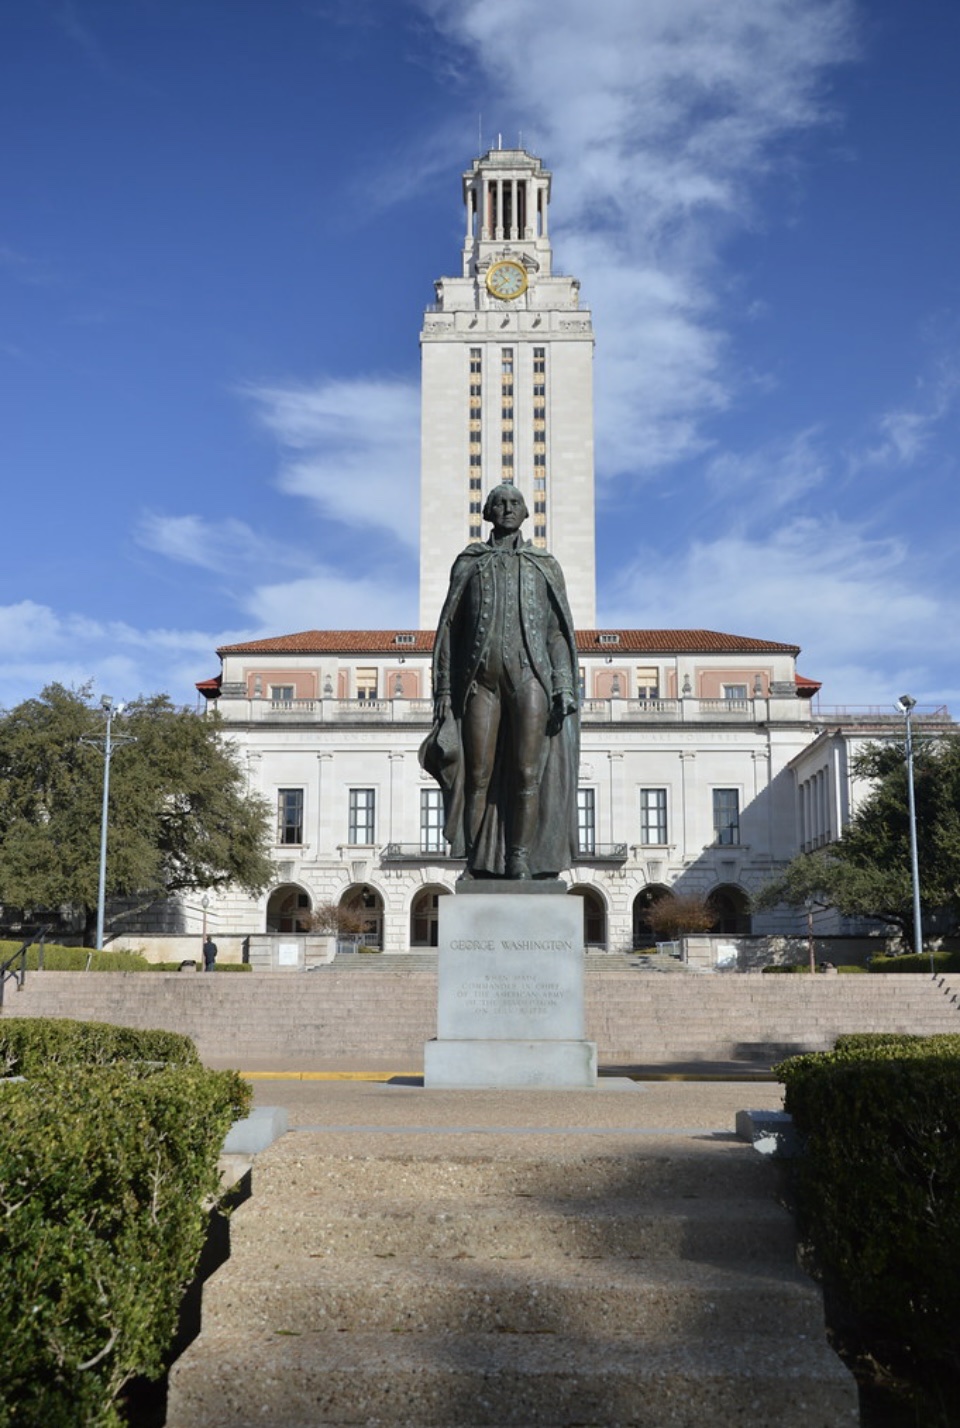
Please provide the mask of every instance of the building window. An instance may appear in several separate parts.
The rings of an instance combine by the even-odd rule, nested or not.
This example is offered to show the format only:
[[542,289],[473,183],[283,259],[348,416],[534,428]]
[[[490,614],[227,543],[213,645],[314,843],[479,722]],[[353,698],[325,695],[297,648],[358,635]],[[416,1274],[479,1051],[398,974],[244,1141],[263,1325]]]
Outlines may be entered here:
[[543,451],[535,451],[533,457],[534,467],[542,467],[546,465],[546,453]]
[[301,845],[303,841],[303,812],[304,796],[302,788],[286,788],[278,790],[278,825],[277,842],[283,845]]
[[595,790],[591,788],[580,788],[577,794],[578,826],[578,842],[579,852],[584,855],[594,855],[596,851],[596,817]]
[[512,376],[513,372],[513,349],[509,348],[503,348],[502,353],[501,368],[503,376]]
[[[469,466],[478,467],[482,465],[482,456],[480,452],[471,452],[469,456]],[[474,480],[471,477],[471,482]]]
[[481,537],[481,526],[478,524],[474,524],[470,526],[470,536],[475,539]]
[[481,372],[482,368],[482,352],[480,348],[470,348],[470,370],[471,374],[477,374]]
[[359,701],[373,700],[377,698],[377,670],[373,668],[358,668],[356,672],[356,685],[357,697]]
[[375,840],[375,790],[368,788],[356,788],[349,791],[349,819],[348,840],[349,844],[368,845],[373,844]]
[[667,790],[663,788],[642,788],[640,793],[641,843],[645,845],[656,845],[661,846],[667,844]]
[[659,673],[656,667],[642,667],[637,670],[637,698],[644,700],[655,700],[659,698]]
[[273,702],[291,703],[294,698],[294,685],[270,685],[270,697]]
[[738,789],[720,788],[713,790],[713,820],[715,840],[720,844],[740,844],[739,808],[739,793]]
[[442,798],[442,791],[438,789],[420,789],[420,850],[426,853],[444,853],[446,848],[443,836],[443,826],[444,820]]
[[746,701],[747,697],[747,684],[724,684],[722,687],[722,695],[725,700],[736,701]]
[[481,514],[481,502],[478,500],[471,500],[469,508],[471,514]]

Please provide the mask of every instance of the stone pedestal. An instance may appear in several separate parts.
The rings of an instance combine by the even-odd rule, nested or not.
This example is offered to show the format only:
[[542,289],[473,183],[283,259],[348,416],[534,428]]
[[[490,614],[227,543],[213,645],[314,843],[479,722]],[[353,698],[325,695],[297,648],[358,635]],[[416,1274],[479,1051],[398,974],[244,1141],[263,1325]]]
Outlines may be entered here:
[[424,1082],[428,1088],[590,1088],[596,1085],[596,1044],[585,1041],[583,913],[581,900],[567,895],[563,883],[492,882],[467,883],[439,902],[438,972],[438,1037],[425,1045]]

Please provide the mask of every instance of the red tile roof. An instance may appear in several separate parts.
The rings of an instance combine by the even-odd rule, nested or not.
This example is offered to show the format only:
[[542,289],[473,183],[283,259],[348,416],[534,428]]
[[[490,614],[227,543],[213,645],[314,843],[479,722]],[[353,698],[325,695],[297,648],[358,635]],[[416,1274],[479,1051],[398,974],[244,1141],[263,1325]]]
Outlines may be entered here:
[[[661,653],[786,654],[797,656],[801,650],[795,645],[706,630],[622,630],[577,630],[577,647],[584,654],[602,650],[606,653],[643,654]],[[240,654],[374,654],[431,653],[434,642],[434,631],[389,630],[335,631],[312,630],[220,647],[217,652],[220,656]],[[618,635],[616,643],[600,636]],[[397,634],[405,637],[399,644]]]

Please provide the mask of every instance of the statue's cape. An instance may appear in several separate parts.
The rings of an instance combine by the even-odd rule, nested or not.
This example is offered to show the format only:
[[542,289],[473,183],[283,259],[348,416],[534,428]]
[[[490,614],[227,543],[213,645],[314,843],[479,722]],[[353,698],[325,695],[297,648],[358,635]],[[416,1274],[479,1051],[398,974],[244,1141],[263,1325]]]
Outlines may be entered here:
[[[468,661],[460,666],[450,636],[467,583],[496,558],[490,545],[475,543],[465,549],[454,562],[447,597],[439,619],[434,654],[434,693],[451,695],[443,717],[436,720],[420,750],[420,765],[437,780],[443,792],[445,820],[444,833],[455,858],[467,855],[464,821],[465,776],[461,724],[464,707],[476,670]],[[579,720],[576,714],[568,715],[546,739],[544,770],[540,787],[540,814],[536,844],[528,850],[533,876],[553,875],[571,866],[577,854],[577,784],[579,765]],[[569,656],[569,693],[576,697],[577,659],[574,631],[560,566],[552,556],[528,544],[519,547],[518,557],[543,577]],[[496,774],[489,793],[486,814],[470,860],[473,870],[503,876],[507,853],[504,809],[510,790],[500,788]],[[538,666],[538,658],[531,650],[536,673],[551,700],[555,691],[551,686],[549,669]],[[521,621],[524,615],[524,582],[521,578]],[[497,772],[504,761],[498,757]]]

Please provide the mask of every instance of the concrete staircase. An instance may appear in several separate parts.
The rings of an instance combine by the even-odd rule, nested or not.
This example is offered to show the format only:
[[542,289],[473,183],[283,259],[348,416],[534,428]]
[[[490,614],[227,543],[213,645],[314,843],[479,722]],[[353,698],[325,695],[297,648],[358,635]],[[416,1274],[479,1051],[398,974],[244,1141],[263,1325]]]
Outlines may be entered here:
[[[194,1038],[207,1064],[300,1069],[347,1064],[414,1072],[422,1065],[423,1043],[436,1034],[436,971],[388,965],[403,958],[366,958],[381,965],[377,974],[332,968],[323,973],[31,973],[20,993],[8,985],[3,1015],[60,1016],[182,1031]],[[607,1066],[667,1066],[709,1063],[755,1068],[797,1051],[829,1048],[842,1031],[960,1032],[960,1007],[953,986],[925,975],[793,976],[752,974],[674,975],[603,966],[588,958],[585,979],[588,1036],[598,1043],[600,1063]]]
[[596,1139],[533,1150],[516,1139],[503,1154],[461,1152],[431,1158],[399,1147],[384,1155],[333,1153],[323,1135],[293,1131],[255,1159],[251,1197],[231,1218],[231,1259],[203,1287],[202,1332],[171,1371],[167,1428],[319,1428],[323,1425],[375,1425],[379,1428],[547,1428],[840,1428],[858,1423],[856,1386],[826,1344],[820,1294],[795,1267],[792,1222],[773,1198],[773,1168],[750,1148],[728,1139],[657,1140],[598,1151]]

